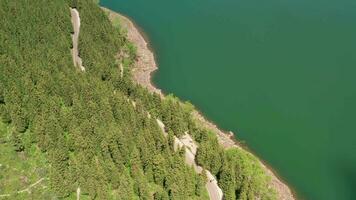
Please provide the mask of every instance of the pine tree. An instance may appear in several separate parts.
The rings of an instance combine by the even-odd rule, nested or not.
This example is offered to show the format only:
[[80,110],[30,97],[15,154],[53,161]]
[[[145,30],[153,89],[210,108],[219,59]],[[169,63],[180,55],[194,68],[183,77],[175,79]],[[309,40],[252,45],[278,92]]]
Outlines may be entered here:
[[22,140],[21,135],[22,134],[15,130],[12,133],[11,142],[15,149],[15,151],[20,152],[24,150],[25,148],[25,147]]
[[164,186],[165,178],[167,175],[167,171],[166,171],[164,158],[160,155],[155,155],[152,162],[152,167],[154,180],[157,185]]
[[116,191],[117,199],[124,200],[129,200],[134,199],[134,188],[133,181],[127,169],[123,170],[119,178],[119,181],[117,190],[114,191]]
[[228,166],[228,163],[225,162],[223,167],[222,167],[219,179],[219,184],[224,194],[224,199],[228,200],[232,200],[236,199],[235,194],[236,188],[235,183],[235,179],[234,172],[232,167]]
[[2,121],[2,122],[6,123],[10,123],[11,121],[11,117],[7,109],[5,104],[0,104],[0,117]]

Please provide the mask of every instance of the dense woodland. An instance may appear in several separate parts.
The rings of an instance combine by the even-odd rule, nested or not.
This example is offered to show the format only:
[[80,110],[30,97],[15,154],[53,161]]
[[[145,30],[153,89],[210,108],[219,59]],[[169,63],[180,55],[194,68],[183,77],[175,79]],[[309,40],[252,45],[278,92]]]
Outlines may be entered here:
[[[205,187],[206,177],[195,173],[193,169],[184,163],[182,150],[175,152],[172,145],[172,135],[179,137],[187,130],[198,143],[197,162],[216,176],[223,191],[225,199],[275,199],[275,192],[269,186],[269,179],[255,158],[244,150],[234,149],[225,150],[220,146],[214,133],[204,129],[192,118],[191,113],[194,108],[188,103],[183,103],[173,96],[169,96],[163,100],[157,95],[152,94],[132,81],[130,71],[136,58],[135,47],[127,41],[124,31],[117,26],[113,26],[106,15],[93,0],[58,0],[54,1],[40,0],[0,0],[0,7],[0,156],[0,199],[76,199],[77,188],[80,188],[81,199],[147,199],[162,200],[209,199]],[[81,23],[79,50],[86,71],[82,72],[73,65],[71,54],[72,42],[71,38],[72,28],[69,7],[75,7],[80,11]],[[161,119],[166,126],[169,137],[165,138],[156,122],[156,118]],[[120,77],[119,63],[124,65],[124,77]],[[137,106],[132,105],[133,100]],[[148,111],[152,117],[148,117]]]

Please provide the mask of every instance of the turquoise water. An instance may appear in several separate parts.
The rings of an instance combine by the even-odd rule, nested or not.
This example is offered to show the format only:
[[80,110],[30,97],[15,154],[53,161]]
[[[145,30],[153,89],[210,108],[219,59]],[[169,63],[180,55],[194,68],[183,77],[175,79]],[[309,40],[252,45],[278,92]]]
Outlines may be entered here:
[[154,77],[154,82],[167,93],[172,93],[185,100],[189,100],[207,116],[225,130],[232,130],[238,139],[245,141],[249,148],[274,168],[303,199],[340,200],[356,199],[356,0],[272,0],[268,1],[256,0],[150,0],[101,0],[101,5],[130,16],[143,28],[149,37],[159,65],[159,70]]

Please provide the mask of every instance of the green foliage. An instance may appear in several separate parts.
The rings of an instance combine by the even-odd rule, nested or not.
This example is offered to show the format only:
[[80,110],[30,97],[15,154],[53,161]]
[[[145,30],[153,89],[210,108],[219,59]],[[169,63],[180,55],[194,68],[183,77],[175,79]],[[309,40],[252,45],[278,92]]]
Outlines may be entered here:
[[116,199],[129,200],[134,199],[135,196],[133,188],[134,188],[134,182],[127,169],[124,169],[120,174],[118,178],[118,184],[113,193],[114,193],[115,200]]
[[256,157],[249,153],[244,150],[235,148],[227,150],[225,154],[226,158],[226,162],[230,169],[223,174],[222,173],[222,178],[224,178],[224,186],[225,184],[228,191],[234,186],[230,183],[228,183],[231,178],[235,178],[235,185],[234,185],[236,191],[239,191],[238,196],[239,199],[253,199],[257,198],[264,199],[276,199],[276,194],[274,190],[269,186],[270,181],[270,177],[266,175],[262,167],[259,163]]
[[206,139],[201,142],[198,150],[196,159],[199,165],[203,166],[211,172],[212,174],[217,175],[219,172],[222,165],[224,151],[218,142],[216,136],[211,133],[206,132],[204,135],[206,136]]
[[242,149],[232,148],[224,151],[218,143],[216,136],[210,133],[206,133],[204,134],[198,134],[200,137],[200,146],[199,146],[196,159],[199,164],[210,171],[211,173],[217,177],[219,185],[223,191],[224,195],[224,199],[230,200],[237,199],[255,199],[256,196],[260,199],[276,199],[276,194],[273,188],[270,187],[270,177],[266,175],[262,167],[256,157]]
[[[134,45],[128,42],[124,31],[117,26],[113,26],[105,14],[93,0],[66,0],[50,1],[40,0],[24,1],[0,0],[0,44],[0,136],[0,164],[6,163],[6,168],[0,170],[0,193],[9,193],[13,199],[75,199],[77,188],[81,188],[81,199],[208,199],[205,188],[206,176],[196,174],[193,169],[184,164],[182,156],[184,149],[175,153],[173,149],[174,136],[182,136],[187,130],[199,144],[197,162],[216,176],[228,199],[238,198],[243,199],[258,197],[265,199],[273,198],[273,192],[267,187],[268,179],[252,156],[240,150],[225,151],[218,143],[215,135],[204,130],[195,123],[191,115],[194,108],[190,103],[183,103],[175,97],[169,96],[163,100],[156,94],[151,94],[145,89],[132,82],[130,70],[136,58],[136,50]],[[71,35],[72,29],[69,7],[76,7],[79,11],[81,19],[81,29],[79,39],[79,52],[86,70],[84,74],[73,65],[70,49],[72,45]],[[42,182],[29,193],[19,193],[15,192],[42,178]],[[156,123],[156,118],[162,119],[169,134],[166,139]],[[119,64],[124,64],[124,77],[120,77]],[[19,176],[25,176],[29,181],[19,182]],[[136,102],[136,107],[132,106],[131,100]],[[151,118],[147,118],[147,112],[151,113]],[[22,173],[17,173],[16,169],[20,169]]]
[[[156,123],[155,118],[147,119],[147,111],[158,117],[162,113],[160,98],[133,84],[128,73],[120,79],[117,57],[118,52],[125,51],[128,57],[120,58],[119,62],[125,62],[126,68],[131,66],[135,57],[135,47],[126,40],[122,30],[113,27],[103,11],[91,0],[69,1],[50,1],[38,0],[21,2],[5,0],[0,2],[0,13],[4,20],[0,20],[1,29],[0,33],[2,44],[0,59],[0,117],[13,128],[1,137],[12,154],[35,155],[29,154],[35,147],[37,156],[45,157],[48,163],[44,164],[47,171],[41,175],[47,180],[43,183],[55,198],[74,198],[77,188],[81,188],[81,197],[92,199],[168,199],[171,187],[178,191],[172,195],[176,200],[180,196],[195,197],[196,174],[186,166],[181,158],[171,159],[175,155]],[[70,52],[72,27],[69,10],[70,5],[80,10],[81,26],[79,49],[86,70],[83,74],[73,66]],[[138,103],[135,109],[127,99],[133,98]],[[7,191],[14,195],[17,189],[9,187]],[[175,179],[168,181],[171,172],[175,172]],[[176,133],[184,131],[171,124]],[[24,198],[31,198],[25,194]],[[31,170],[36,167],[31,165]]]
[[[12,199],[16,200],[29,199],[52,199],[54,196],[49,187],[45,187],[48,183],[47,179],[40,180],[46,176],[48,170],[47,165],[47,161],[45,157],[36,146],[32,145],[28,147],[26,152],[18,152],[16,148],[12,145],[11,138],[12,133],[11,132],[13,128],[4,123],[0,122],[0,147],[1,151],[0,156],[0,195],[9,194],[8,198],[1,197],[4,199]],[[41,181],[31,188],[28,193],[27,189],[31,185],[38,181]]]
[[7,109],[5,104],[0,104],[0,117],[2,122],[6,123],[10,123],[11,121],[11,117]]
[[170,95],[166,97],[162,103],[162,120],[164,124],[165,124],[168,131],[172,131],[175,135],[180,136],[184,135],[184,132],[188,130],[188,125],[186,119],[186,114],[187,114],[182,108],[180,101],[176,98]]
[[78,8],[78,1],[80,0],[70,0],[70,6],[73,8]]

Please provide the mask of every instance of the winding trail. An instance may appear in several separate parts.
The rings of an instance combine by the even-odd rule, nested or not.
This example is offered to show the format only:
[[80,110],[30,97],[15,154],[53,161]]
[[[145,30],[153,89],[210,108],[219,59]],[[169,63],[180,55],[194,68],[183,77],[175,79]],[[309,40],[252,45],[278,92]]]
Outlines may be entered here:
[[[180,138],[176,138],[178,137],[174,136],[174,150],[176,151],[180,149],[181,148],[185,147],[185,161],[187,165],[192,166],[196,172],[196,173],[200,174],[203,172],[203,168],[195,163],[195,158],[197,150],[197,145],[188,133],[189,132],[185,132],[185,134]],[[218,185],[216,178],[212,175],[210,171],[206,170],[205,169],[207,176],[208,179],[205,186],[208,192],[209,196],[211,200],[222,200],[223,198],[223,193],[221,189]],[[165,130],[165,126],[161,120],[157,119],[157,124],[158,124],[166,138],[168,136],[168,134]]]
[[72,40],[73,44],[72,53],[73,61],[74,65],[78,67],[81,71],[85,71],[85,69],[82,64],[82,60],[79,56],[78,44],[79,42],[80,23],[80,19],[79,12],[74,8],[70,8],[71,15],[71,19],[73,27],[74,32],[72,35]]
[[[26,188],[22,190],[16,191],[14,194],[18,194],[26,192],[30,194],[31,192],[31,188],[32,188],[39,184],[43,181],[47,179],[48,178],[42,178],[40,179]],[[9,197],[13,194],[2,194],[1,196],[0,194],[0,197]]]

